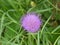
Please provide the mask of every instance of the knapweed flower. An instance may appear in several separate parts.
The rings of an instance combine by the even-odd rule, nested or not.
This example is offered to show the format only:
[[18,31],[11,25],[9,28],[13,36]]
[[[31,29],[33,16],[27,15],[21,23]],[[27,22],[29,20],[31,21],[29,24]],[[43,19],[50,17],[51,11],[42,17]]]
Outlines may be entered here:
[[24,29],[29,32],[33,32],[31,33],[38,31],[40,28],[42,23],[41,18],[38,16],[39,15],[33,12],[30,13],[27,13],[26,15],[22,17],[21,24]]

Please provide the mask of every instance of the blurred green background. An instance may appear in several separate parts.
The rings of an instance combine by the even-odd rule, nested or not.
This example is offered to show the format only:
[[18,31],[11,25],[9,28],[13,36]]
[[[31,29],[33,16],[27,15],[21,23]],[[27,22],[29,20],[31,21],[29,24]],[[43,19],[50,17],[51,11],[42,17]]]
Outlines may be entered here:
[[[0,45],[60,45],[60,0],[0,0]],[[21,25],[21,20],[20,20],[22,16],[26,14],[27,13],[29,12],[37,12],[35,13],[41,14],[41,16],[43,23],[40,30],[39,31],[35,33],[31,33],[24,31],[24,30]]]

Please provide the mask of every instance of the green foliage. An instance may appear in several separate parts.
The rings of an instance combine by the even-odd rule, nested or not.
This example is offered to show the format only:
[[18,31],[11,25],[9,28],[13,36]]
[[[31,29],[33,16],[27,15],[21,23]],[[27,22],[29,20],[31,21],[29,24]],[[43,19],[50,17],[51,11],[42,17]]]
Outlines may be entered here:
[[[0,45],[60,45],[60,7],[59,9],[58,4],[59,0],[0,0]],[[24,31],[24,30],[21,25],[21,20],[20,20],[22,16],[26,14],[27,13],[29,12],[35,12],[39,14],[41,14],[41,16],[43,23],[40,30],[39,31],[35,33],[31,33]],[[31,3],[32,2],[34,3]]]

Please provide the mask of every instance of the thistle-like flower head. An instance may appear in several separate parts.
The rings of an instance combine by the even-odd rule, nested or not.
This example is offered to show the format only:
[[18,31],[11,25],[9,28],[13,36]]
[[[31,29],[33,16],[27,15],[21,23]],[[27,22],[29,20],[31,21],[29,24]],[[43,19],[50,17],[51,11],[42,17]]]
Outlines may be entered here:
[[33,32],[31,33],[36,32],[40,29],[42,22],[41,18],[38,16],[39,15],[33,12],[29,13],[26,14],[26,15],[22,17],[21,24],[24,29],[28,32]]

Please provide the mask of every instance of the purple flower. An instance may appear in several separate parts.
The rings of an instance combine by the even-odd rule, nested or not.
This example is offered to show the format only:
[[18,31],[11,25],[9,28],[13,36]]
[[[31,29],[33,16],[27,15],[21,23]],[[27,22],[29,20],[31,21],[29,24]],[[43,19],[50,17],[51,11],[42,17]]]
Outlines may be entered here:
[[32,13],[28,13],[24,16],[22,18],[21,22],[22,26],[26,31],[34,33],[32,32],[34,32],[38,31],[41,26],[42,23],[41,18],[39,18],[38,14],[37,14],[33,12]]

